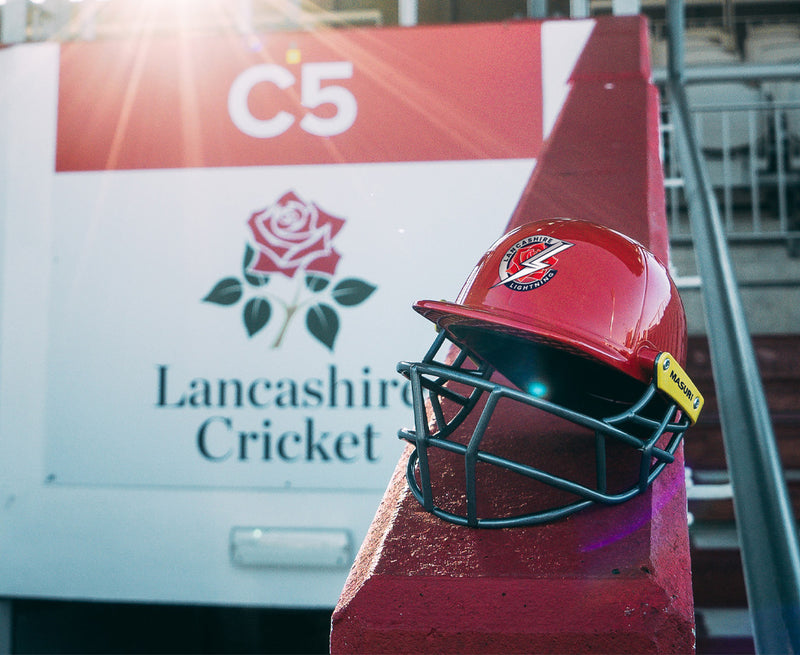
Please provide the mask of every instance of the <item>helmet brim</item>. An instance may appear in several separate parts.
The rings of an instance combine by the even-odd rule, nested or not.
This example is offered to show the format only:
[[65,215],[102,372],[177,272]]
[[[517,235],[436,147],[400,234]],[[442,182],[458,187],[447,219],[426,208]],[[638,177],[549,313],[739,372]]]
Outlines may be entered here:
[[445,301],[421,300],[412,306],[417,312],[445,331],[453,342],[467,347],[481,357],[480,348],[476,348],[467,335],[476,331],[500,333],[566,351],[582,357],[596,360],[644,383],[649,383],[651,371],[639,364],[634,353],[620,351],[610,347],[598,347],[598,335],[583,334],[553,327],[551,320],[546,324],[533,317],[526,318],[525,324],[518,320],[513,314],[494,309],[492,311]]

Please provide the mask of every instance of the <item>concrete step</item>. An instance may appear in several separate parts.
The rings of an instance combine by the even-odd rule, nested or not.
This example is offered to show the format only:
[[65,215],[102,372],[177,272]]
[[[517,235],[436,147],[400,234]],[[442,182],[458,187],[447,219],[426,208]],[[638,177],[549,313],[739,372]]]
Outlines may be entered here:
[[[785,470],[800,470],[800,334],[783,334],[779,335],[755,335],[752,340],[772,421],[777,444]],[[698,471],[726,469],[726,464],[717,397],[712,374],[708,342],[703,336],[691,336],[689,342],[687,371],[705,397],[706,403],[698,423],[688,432],[685,442],[686,463],[688,467]]]
[[[699,421],[687,434],[684,445],[687,468],[687,492],[690,517],[690,546],[693,589],[697,630],[697,654],[754,653],[754,648],[731,491],[720,422],[718,397],[714,385],[707,339],[701,335],[692,335],[689,341],[687,371],[706,397],[706,405]],[[753,337],[754,348],[795,515],[800,518],[800,334],[796,333],[798,322],[794,333],[759,335]]]

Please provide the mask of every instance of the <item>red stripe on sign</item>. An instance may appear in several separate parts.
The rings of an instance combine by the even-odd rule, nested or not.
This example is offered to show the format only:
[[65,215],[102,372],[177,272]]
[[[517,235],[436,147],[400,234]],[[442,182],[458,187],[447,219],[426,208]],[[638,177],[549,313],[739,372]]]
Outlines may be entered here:
[[61,52],[56,169],[60,171],[344,163],[523,158],[536,158],[542,144],[542,110],[540,24],[532,22],[488,25],[340,30],[258,36],[143,38],[133,40],[63,44]]

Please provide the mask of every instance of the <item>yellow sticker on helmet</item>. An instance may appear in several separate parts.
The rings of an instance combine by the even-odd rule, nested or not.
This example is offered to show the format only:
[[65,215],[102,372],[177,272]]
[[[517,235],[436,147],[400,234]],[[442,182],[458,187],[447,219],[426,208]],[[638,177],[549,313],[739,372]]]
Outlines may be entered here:
[[667,352],[661,352],[656,360],[655,370],[657,387],[675,401],[678,405],[689,417],[692,423],[696,422],[704,403],[703,396],[674,357]]

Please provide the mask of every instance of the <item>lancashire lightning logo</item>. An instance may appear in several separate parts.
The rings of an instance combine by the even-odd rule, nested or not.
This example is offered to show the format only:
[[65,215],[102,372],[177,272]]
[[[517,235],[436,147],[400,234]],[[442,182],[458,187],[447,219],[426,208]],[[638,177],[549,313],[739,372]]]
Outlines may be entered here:
[[553,267],[559,260],[554,256],[561,253],[575,244],[545,235],[534,235],[521,240],[512,245],[501,259],[498,272],[500,280],[494,287],[502,284],[515,291],[526,291],[538,288],[550,281],[558,272]]

